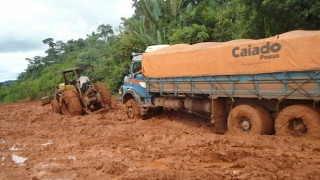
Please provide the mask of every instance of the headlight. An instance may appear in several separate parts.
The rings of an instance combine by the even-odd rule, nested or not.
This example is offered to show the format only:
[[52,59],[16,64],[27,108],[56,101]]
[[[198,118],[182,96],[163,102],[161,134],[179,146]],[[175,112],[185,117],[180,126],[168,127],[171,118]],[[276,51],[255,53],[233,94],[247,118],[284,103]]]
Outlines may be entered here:
[[121,86],[118,91],[119,91],[119,94],[122,94],[122,86]]
[[146,88],[146,82],[139,82],[140,86],[143,86],[141,87]]

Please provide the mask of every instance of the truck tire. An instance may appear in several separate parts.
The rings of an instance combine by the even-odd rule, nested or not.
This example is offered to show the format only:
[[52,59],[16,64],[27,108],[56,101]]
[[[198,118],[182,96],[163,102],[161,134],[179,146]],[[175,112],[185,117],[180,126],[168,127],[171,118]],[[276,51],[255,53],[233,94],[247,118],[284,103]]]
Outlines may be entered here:
[[264,118],[264,127],[263,125],[264,129],[263,131],[265,132],[262,134],[269,135],[274,134],[274,119],[272,115],[265,107],[258,105],[256,105],[255,108],[259,109],[260,113],[261,113],[263,118]]
[[61,114],[62,113],[60,105],[58,100],[56,99],[52,100],[51,103],[52,109],[54,113],[58,113]]
[[61,95],[61,104],[62,114],[69,115],[82,115],[83,113],[81,104],[79,99],[78,96],[77,92],[76,92],[72,90],[65,90],[67,91],[63,91]]
[[275,125],[276,135],[291,136],[295,136],[299,137],[303,136],[308,137],[314,139],[319,139],[320,137],[320,115],[317,111],[317,110],[311,107],[304,105],[292,105],[283,109],[278,115],[275,121]]
[[140,109],[138,106],[136,101],[134,100],[136,99],[129,99],[126,104],[127,109],[127,113],[128,117],[132,119],[137,118],[141,118],[141,114]]
[[272,134],[273,132],[273,121],[271,115],[264,107],[257,105],[249,105],[243,104],[245,105],[239,105],[232,109],[228,117],[227,124],[228,129],[228,133],[233,134],[246,134],[250,135],[259,134]]
[[100,93],[101,97],[102,95],[102,100],[104,104],[109,106],[110,108],[111,106],[111,94],[109,90],[103,83],[99,82],[98,82],[94,84],[95,88],[99,89]]

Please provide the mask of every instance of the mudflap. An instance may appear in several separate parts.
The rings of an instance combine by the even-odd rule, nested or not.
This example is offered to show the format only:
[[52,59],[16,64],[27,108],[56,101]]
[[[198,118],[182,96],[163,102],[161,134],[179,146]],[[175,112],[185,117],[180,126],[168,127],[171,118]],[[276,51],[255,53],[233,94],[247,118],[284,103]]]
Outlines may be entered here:
[[218,117],[212,118],[211,122],[214,124],[214,132],[217,134],[225,134],[227,131],[227,116],[222,116],[224,117]]
[[212,111],[211,118],[211,123],[215,124],[214,125],[214,130],[216,134],[223,134],[227,132],[227,119],[228,115],[226,107],[226,99],[220,98],[216,99],[212,99],[212,108],[211,113]]

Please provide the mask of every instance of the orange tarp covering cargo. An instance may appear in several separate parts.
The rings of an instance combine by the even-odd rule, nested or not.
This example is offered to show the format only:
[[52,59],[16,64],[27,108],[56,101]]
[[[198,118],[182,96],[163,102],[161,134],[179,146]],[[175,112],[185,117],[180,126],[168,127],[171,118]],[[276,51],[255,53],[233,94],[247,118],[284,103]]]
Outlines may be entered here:
[[293,31],[287,33],[263,39],[256,40],[242,39],[225,42],[212,42],[200,43],[192,45],[182,44],[173,45],[153,52],[143,54],[142,63],[144,76],[154,78],[178,77],[212,76],[219,75],[231,75],[252,74],[297,71],[320,70],[320,31]]

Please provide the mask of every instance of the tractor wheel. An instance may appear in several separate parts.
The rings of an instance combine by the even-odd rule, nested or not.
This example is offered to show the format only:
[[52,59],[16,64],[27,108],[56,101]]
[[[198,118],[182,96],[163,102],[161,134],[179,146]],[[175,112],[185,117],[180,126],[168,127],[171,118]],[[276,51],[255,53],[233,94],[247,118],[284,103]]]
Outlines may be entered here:
[[72,90],[65,90],[67,91],[63,91],[61,95],[61,103],[62,113],[66,115],[81,115],[83,114],[82,109],[82,107],[79,99],[78,96],[77,92],[76,92]]
[[319,133],[320,125],[320,114],[314,108],[304,105],[292,105],[283,109],[278,115],[275,121],[275,125],[276,135],[293,136],[299,137],[303,136],[308,137],[314,139],[319,139],[320,137],[320,131]]
[[239,105],[232,109],[228,117],[227,124],[228,122],[228,132],[231,134],[246,134],[250,135],[259,134],[272,134],[273,132],[273,121],[270,114],[266,109],[261,106],[255,105],[249,105],[243,104],[245,105]]
[[51,101],[51,104],[53,112],[61,114],[62,113],[60,105],[58,100],[56,99],[55,99]]
[[111,106],[111,95],[109,89],[102,83],[100,82],[98,82],[94,84],[95,88],[99,89],[100,95],[102,96],[102,100],[104,104],[109,106],[110,108]]
[[127,109],[127,113],[128,117],[132,119],[137,118],[141,118],[140,108],[138,106],[136,101],[134,100],[136,99],[129,99],[126,104]]

